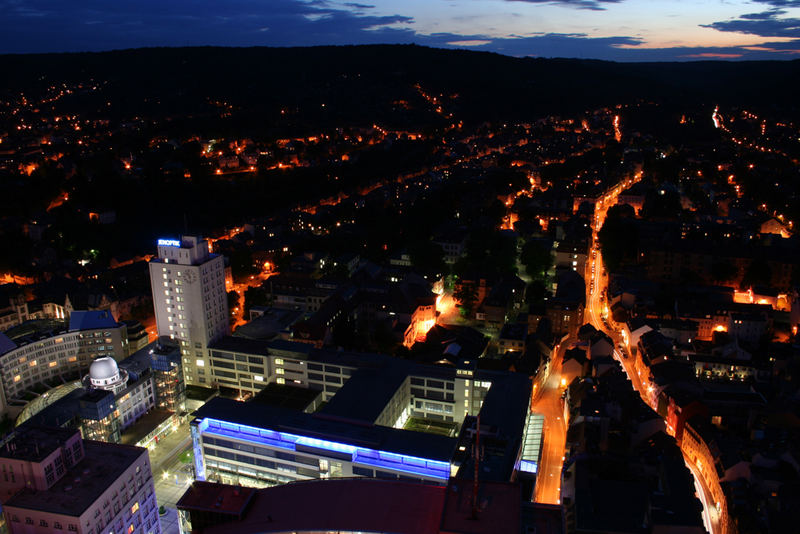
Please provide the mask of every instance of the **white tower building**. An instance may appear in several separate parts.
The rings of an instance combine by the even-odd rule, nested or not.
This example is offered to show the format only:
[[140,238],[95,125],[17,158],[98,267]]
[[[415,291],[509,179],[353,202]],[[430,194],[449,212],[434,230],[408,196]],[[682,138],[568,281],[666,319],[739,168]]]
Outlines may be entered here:
[[149,265],[158,336],[168,336],[180,344],[183,361],[184,378],[187,385],[199,385],[209,387],[211,383],[207,348],[210,343],[230,333],[229,312],[225,287],[224,260],[222,256],[210,253],[207,241],[195,236],[184,236],[180,239],[158,239],[158,257],[151,260]]

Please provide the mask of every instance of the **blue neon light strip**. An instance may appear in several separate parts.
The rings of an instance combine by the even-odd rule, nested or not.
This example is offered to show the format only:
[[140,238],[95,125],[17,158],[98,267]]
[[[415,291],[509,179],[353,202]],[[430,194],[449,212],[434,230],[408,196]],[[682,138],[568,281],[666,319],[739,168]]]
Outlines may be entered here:
[[[353,464],[358,464],[381,468],[390,469],[394,471],[399,471],[411,474],[420,475],[445,480],[449,479],[449,464],[443,464],[446,466],[432,465],[428,467],[422,466],[418,466],[404,462],[395,463],[383,461],[360,454],[357,454],[353,459]],[[441,464],[444,462],[439,462],[427,460],[426,464]]]
[[195,480],[205,481],[205,470],[204,457],[202,453],[201,434],[198,429],[192,428],[191,433],[194,454],[195,472]]
[[178,247],[182,246],[180,240],[172,239],[160,238],[162,239],[158,239],[157,244],[159,246],[163,246]]
[[258,444],[294,451],[297,444],[333,452],[351,454],[352,462],[440,479],[448,480],[450,472],[450,464],[446,462],[381,451],[325,440],[264,429],[206,418],[198,424],[199,433],[215,436],[227,437]]
[[357,448],[353,446],[334,442],[301,436],[299,436],[295,443],[298,444],[321,449],[328,450],[335,452],[354,454],[357,450]]
[[522,471],[532,473],[534,474],[537,473],[538,467],[536,462],[526,460],[522,460],[520,463],[519,470]]

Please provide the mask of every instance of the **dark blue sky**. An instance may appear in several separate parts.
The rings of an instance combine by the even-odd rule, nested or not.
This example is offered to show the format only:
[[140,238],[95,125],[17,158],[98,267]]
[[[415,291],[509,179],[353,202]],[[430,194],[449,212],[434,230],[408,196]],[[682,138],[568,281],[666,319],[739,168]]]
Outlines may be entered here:
[[151,46],[216,45],[225,46],[294,46],[384,43],[413,43],[441,47],[460,47],[518,56],[575,57],[628,61],[645,60],[688,60],[702,58],[748,59],[792,59],[800,56],[800,0],[705,1],[663,0],[377,0],[366,3],[324,0],[0,0],[0,53],[92,51]]

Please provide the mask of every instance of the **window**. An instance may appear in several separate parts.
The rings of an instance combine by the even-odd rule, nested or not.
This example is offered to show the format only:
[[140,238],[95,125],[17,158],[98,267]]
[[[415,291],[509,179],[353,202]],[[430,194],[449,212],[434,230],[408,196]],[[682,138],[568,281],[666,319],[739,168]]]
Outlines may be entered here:
[[41,518],[39,525],[42,527],[48,527],[48,522],[46,520],[42,519]]
[[33,521],[31,517],[26,517],[26,521],[25,519],[26,524],[28,524],[32,525],[33,523]]
[[131,507],[131,514],[132,514],[136,513],[139,509],[139,504],[137,500]]
[[352,471],[354,475],[358,475],[366,477],[373,477],[375,472],[371,469],[362,468],[357,466],[353,466]]

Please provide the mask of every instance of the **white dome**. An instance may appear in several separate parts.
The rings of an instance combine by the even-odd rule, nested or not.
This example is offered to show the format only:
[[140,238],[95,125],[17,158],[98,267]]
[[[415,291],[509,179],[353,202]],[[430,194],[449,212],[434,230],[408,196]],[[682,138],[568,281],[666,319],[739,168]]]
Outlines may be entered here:
[[90,379],[94,382],[97,381],[102,381],[104,382],[109,380],[114,381],[119,380],[119,370],[116,361],[110,357],[100,357],[93,362],[90,367],[89,372]]

